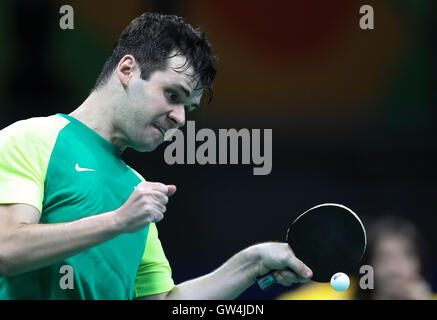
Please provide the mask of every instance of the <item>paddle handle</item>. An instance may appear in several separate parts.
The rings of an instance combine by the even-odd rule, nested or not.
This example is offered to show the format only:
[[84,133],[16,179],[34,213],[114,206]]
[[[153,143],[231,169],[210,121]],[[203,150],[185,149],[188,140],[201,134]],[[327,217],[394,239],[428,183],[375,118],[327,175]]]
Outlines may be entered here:
[[273,275],[273,271],[272,271],[267,274],[261,277],[257,278],[257,282],[259,286],[262,290],[267,290],[270,288],[277,282]]

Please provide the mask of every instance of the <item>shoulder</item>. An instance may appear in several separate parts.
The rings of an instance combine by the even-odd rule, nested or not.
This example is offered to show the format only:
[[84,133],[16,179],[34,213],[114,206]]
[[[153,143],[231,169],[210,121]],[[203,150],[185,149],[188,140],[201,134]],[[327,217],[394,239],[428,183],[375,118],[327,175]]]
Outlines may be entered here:
[[69,122],[66,118],[56,115],[45,117],[36,117],[18,121],[1,130],[0,131],[0,146],[7,144],[7,143],[32,144],[38,141],[49,141],[56,137],[60,130],[66,126]]
[[50,156],[57,139],[58,133],[68,122],[63,121],[61,116],[51,116],[43,118],[33,118],[16,122],[0,131],[0,152],[2,156],[0,158],[0,203],[22,203],[32,205],[41,212],[44,195],[44,183]]

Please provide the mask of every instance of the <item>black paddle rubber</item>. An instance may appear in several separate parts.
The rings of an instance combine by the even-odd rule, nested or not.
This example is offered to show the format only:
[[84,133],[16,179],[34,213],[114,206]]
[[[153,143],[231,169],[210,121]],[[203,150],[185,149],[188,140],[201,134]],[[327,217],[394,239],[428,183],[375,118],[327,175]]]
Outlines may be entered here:
[[[332,276],[338,272],[348,273],[354,270],[358,265],[365,251],[366,245],[366,234],[364,226],[357,215],[350,209],[342,205],[329,203],[316,206],[306,211],[293,221],[287,232],[286,240],[292,249],[296,257],[306,264],[313,272],[313,276],[311,280],[318,282],[329,282]],[[257,280],[260,287],[264,290],[273,285],[276,281],[273,276],[273,271]]]

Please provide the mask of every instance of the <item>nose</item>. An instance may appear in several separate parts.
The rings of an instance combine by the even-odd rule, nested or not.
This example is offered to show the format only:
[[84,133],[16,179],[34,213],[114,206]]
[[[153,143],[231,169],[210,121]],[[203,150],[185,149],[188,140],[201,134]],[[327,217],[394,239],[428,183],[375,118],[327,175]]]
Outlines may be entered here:
[[181,127],[185,125],[185,106],[182,104],[181,104],[177,106],[172,108],[172,109],[169,113],[169,118],[175,123],[177,127]]

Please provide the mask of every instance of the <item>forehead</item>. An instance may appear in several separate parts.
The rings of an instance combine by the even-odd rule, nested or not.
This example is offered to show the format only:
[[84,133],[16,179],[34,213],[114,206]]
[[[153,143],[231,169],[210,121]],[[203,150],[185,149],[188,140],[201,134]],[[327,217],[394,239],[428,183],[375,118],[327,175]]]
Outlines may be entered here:
[[185,56],[179,55],[171,56],[167,61],[167,69],[162,71],[157,71],[157,78],[165,84],[180,84],[187,88],[191,92],[191,96],[198,97],[202,95],[203,91],[200,87],[200,83],[195,75],[194,68],[190,65],[187,69],[187,60]]
[[393,234],[387,234],[382,237],[379,240],[376,247],[376,252],[380,253],[384,253],[384,254],[388,252],[393,253],[406,253],[414,251],[414,245],[405,237],[401,235]]

